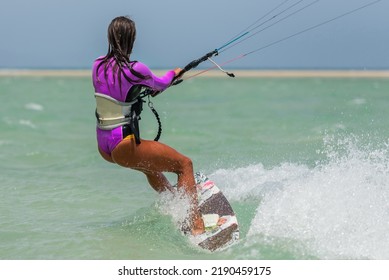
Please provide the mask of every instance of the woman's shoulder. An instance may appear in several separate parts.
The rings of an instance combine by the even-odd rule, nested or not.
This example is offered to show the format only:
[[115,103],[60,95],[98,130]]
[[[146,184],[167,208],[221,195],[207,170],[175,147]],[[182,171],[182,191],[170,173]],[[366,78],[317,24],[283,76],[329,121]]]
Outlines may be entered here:
[[93,67],[97,67],[96,66],[102,63],[105,57],[106,56],[100,56],[96,58],[93,62]]
[[144,74],[149,74],[151,71],[149,67],[145,64],[141,62],[137,61],[131,61],[130,64],[133,70],[134,69],[136,72]]
[[97,57],[94,61],[94,63],[99,62],[103,60],[105,60],[103,59],[107,56],[101,56]]

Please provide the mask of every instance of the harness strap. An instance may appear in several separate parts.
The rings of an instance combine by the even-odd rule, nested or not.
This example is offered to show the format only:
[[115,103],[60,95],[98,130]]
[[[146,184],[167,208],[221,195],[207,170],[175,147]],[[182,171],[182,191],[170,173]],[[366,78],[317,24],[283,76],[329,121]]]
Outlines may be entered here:
[[132,133],[134,133],[136,144],[141,144],[140,137],[139,120],[141,119],[140,115],[143,109],[143,104],[145,101],[139,97],[135,100],[137,101],[132,105],[131,112],[131,116],[129,124],[131,129]]

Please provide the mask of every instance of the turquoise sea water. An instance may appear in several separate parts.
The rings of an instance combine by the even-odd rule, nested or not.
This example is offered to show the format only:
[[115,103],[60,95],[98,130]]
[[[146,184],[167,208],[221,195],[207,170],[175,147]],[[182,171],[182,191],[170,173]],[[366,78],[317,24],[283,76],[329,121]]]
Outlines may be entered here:
[[[235,208],[241,227],[241,241],[226,251],[209,253],[193,248],[175,227],[175,214],[183,210],[182,202],[173,200],[167,195],[159,196],[149,187],[143,175],[105,162],[96,152],[93,88],[88,77],[0,77],[0,187],[0,259],[389,259],[389,116],[389,79],[295,78],[197,78],[170,89],[152,101],[162,118],[163,132],[161,140],[192,158],[196,169],[205,172],[218,184]],[[143,137],[149,139],[155,136],[157,124],[149,109],[145,106],[141,123]]]

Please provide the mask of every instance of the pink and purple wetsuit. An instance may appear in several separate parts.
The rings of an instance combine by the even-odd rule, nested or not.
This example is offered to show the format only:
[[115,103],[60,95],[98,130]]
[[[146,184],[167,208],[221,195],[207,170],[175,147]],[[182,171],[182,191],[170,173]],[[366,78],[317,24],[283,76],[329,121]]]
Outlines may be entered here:
[[[140,62],[131,62],[131,67],[137,72],[150,78],[147,79],[140,79],[132,74],[128,68],[122,68],[126,74],[134,82],[129,82],[122,74],[121,81],[121,86],[119,86],[118,78],[113,75],[113,67],[114,63],[110,63],[107,73],[107,80],[104,71],[104,65],[100,66],[98,73],[96,73],[96,69],[101,62],[102,56],[93,63],[92,74],[93,85],[96,93],[107,95],[121,102],[126,102],[127,96],[133,86],[140,85],[145,86],[157,91],[163,91],[170,85],[175,75],[173,70],[167,72],[164,76],[160,77],[155,76],[147,66]],[[113,150],[123,139],[127,135],[123,135],[123,130],[121,126],[110,130],[103,130],[96,127],[98,147],[106,153],[110,155]]]

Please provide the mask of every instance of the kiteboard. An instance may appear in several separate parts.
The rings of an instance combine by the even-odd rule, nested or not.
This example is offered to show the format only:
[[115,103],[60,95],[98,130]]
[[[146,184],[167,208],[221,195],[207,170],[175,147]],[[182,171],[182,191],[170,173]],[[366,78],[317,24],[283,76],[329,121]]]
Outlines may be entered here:
[[[205,227],[205,232],[202,234],[194,236],[190,235],[190,241],[197,246],[210,251],[217,251],[225,249],[239,240],[239,227],[237,218],[230,204],[222,192],[215,184],[215,183],[202,173],[196,172],[195,177],[197,186],[198,200],[198,205]],[[189,229],[181,226],[181,230],[186,234],[190,234]]]

